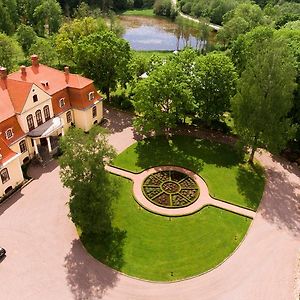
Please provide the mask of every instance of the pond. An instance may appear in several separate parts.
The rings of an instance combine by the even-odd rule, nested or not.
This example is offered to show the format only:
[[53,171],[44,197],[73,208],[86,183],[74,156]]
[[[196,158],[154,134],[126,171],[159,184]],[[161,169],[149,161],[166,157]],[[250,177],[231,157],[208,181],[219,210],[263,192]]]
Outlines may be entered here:
[[187,46],[197,49],[202,49],[206,48],[208,44],[212,43],[214,39],[213,33],[206,32],[203,30],[192,28],[181,22],[173,22],[165,18],[153,17],[127,16],[120,16],[120,23],[124,26],[125,30],[123,37],[125,39],[130,43],[132,49],[136,50],[153,51],[169,51],[180,50]]

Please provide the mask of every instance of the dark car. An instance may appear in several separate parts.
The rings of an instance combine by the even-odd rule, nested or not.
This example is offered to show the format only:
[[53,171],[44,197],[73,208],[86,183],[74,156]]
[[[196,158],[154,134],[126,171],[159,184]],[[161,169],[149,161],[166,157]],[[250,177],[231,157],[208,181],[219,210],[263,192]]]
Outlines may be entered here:
[[6,250],[5,249],[0,247],[0,259],[6,255]]

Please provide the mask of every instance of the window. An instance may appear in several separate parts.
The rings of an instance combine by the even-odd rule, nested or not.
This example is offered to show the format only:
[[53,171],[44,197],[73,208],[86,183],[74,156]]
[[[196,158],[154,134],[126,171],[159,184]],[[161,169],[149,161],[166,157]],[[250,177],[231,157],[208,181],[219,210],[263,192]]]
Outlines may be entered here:
[[68,111],[66,114],[67,122],[70,123],[72,122],[72,116],[71,111]]
[[44,113],[45,121],[48,121],[50,118],[50,110],[48,105],[46,105],[43,109]]
[[33,102],[37,102],[38,101],[38,97],[35,93],[35,95],[33,95]]
[[59,107],[62,108],[65,104],[65,98],[61,98],[59,101]]
[[95,106],[93,106],[92,111],[92,116],[94,119],[97,115],[97,107]]
[[95,95],[94,96],[94,91],[93,91],[89,93],[88,96],[89,101],[92,101],[94,99]]
[[3,184],[7,182],[7,180],[8,182],[10,178],[9,175],[7,168],[6,168],[0,171],[0,173],[1,179]]
[[27,152],[26,151],[27,149],[25,140],[24,140],[20,142],[19,145],[21,153]]
[[35,114],[36,118],[37,125],[39,126],[43,124],[42,115],[41,110],[37,110]]
[[5,133],[6,139],[11,139],[13,136],[13,130],[12,129],[8,129],[8,131],[7,129]]
[[35,128],[34,123],[33,117],[30,113],[30,115],[28,115],[26,119],[27,119],[27,123],[29,131],[33,130]]

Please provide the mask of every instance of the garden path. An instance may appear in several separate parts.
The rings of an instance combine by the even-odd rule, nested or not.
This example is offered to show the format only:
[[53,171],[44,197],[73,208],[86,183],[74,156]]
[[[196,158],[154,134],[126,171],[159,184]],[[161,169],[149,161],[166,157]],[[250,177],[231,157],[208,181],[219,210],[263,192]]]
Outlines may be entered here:
[[[139,173],[134,173],[118,168],[111,166],[106,166],[106,170],[112,173],[120,176],[125,177],[133,181],[133,193],[137,202],[144,208],[149,211],[156,213],[160,215],[169,216],[179,216],[188,215],[196,212],[208,205],[210,205],[224,209],[247,217],[254,218],[255,212],[251,210],[236,206],[226,202],[215,199],[209,195],[209,191],[207,186],[204,180],[199,176],[193,172],[184,168],[176,166],[163,166],[151,168]],[[195,180],[198,185],[200,189],[200,193],[199,198],[195,202],[188,206],[181,208],[166,208],[158,206],[149,201],[144,195],[142,191],[142,185],[145,179],[151,174],[160,171],[170,170],[170,169],[187,174],[189,176]]]
[[[178,13],[178,14],[185,19],[198,23],[200,23],[199,19],[195,18],[192,17],[186,14],[185,14],[178,9],[177,8],[177,0],[171,0],[172,2],[173,8],[174,6]],[[222,27],[219,25],[218,25],[211,23],[207,23],[207,25],[211,28],[216,31],[219,31]]]

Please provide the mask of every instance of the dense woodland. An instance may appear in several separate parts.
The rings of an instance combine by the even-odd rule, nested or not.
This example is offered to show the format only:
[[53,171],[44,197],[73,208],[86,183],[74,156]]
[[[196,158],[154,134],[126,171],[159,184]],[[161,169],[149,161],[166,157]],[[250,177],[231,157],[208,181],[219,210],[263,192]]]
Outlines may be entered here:
[[[69,1],[43,0],[0,0],[0,65],[11,71],[17,70],[21,64],[29,64],[29,56],[34,53],[39,55],[41,63],[60,68],[68,64],[73,72],[78,72],[91,78],[110,102],[126,109],[134,109],[137,114],[135,125],[140,132],[158,131],[165,132],[185,122],[194,125],[221,129],[225,131],[232,130],[240,136],[241,146],[248,147],[254,151],[259,147],[264,147],[273,152],[278,152],[285,148],[287,143],[294,148],[295,159],[300,157],[300,94],[299,90],[300,44],[300,4],[295,2],[280,1],[254,1],[228,0],[195,1],[181,0],[179,4],[183,12],[205,18],[198,27],[199,35],[205,39],[208,28],[205,24],[208,20],[223,25],[216,38],[216,45],[204,52],[190,49],[163,58],[156,56],[149,57],[132,51],[127,41],[121,38],[123,31],[114,11],[130,8],[153,7],[157,14],[170,14],[169,10],[164,10],[165,5],[170,9],[170,0],[124,0],[112,1],[106,0],[85,2],[74,0]],[[150,76],[143,81],[138,78],[145,72]],[[192,8],[195,2],[200,12]],[[232,122],[228,128],[228,114]]]

